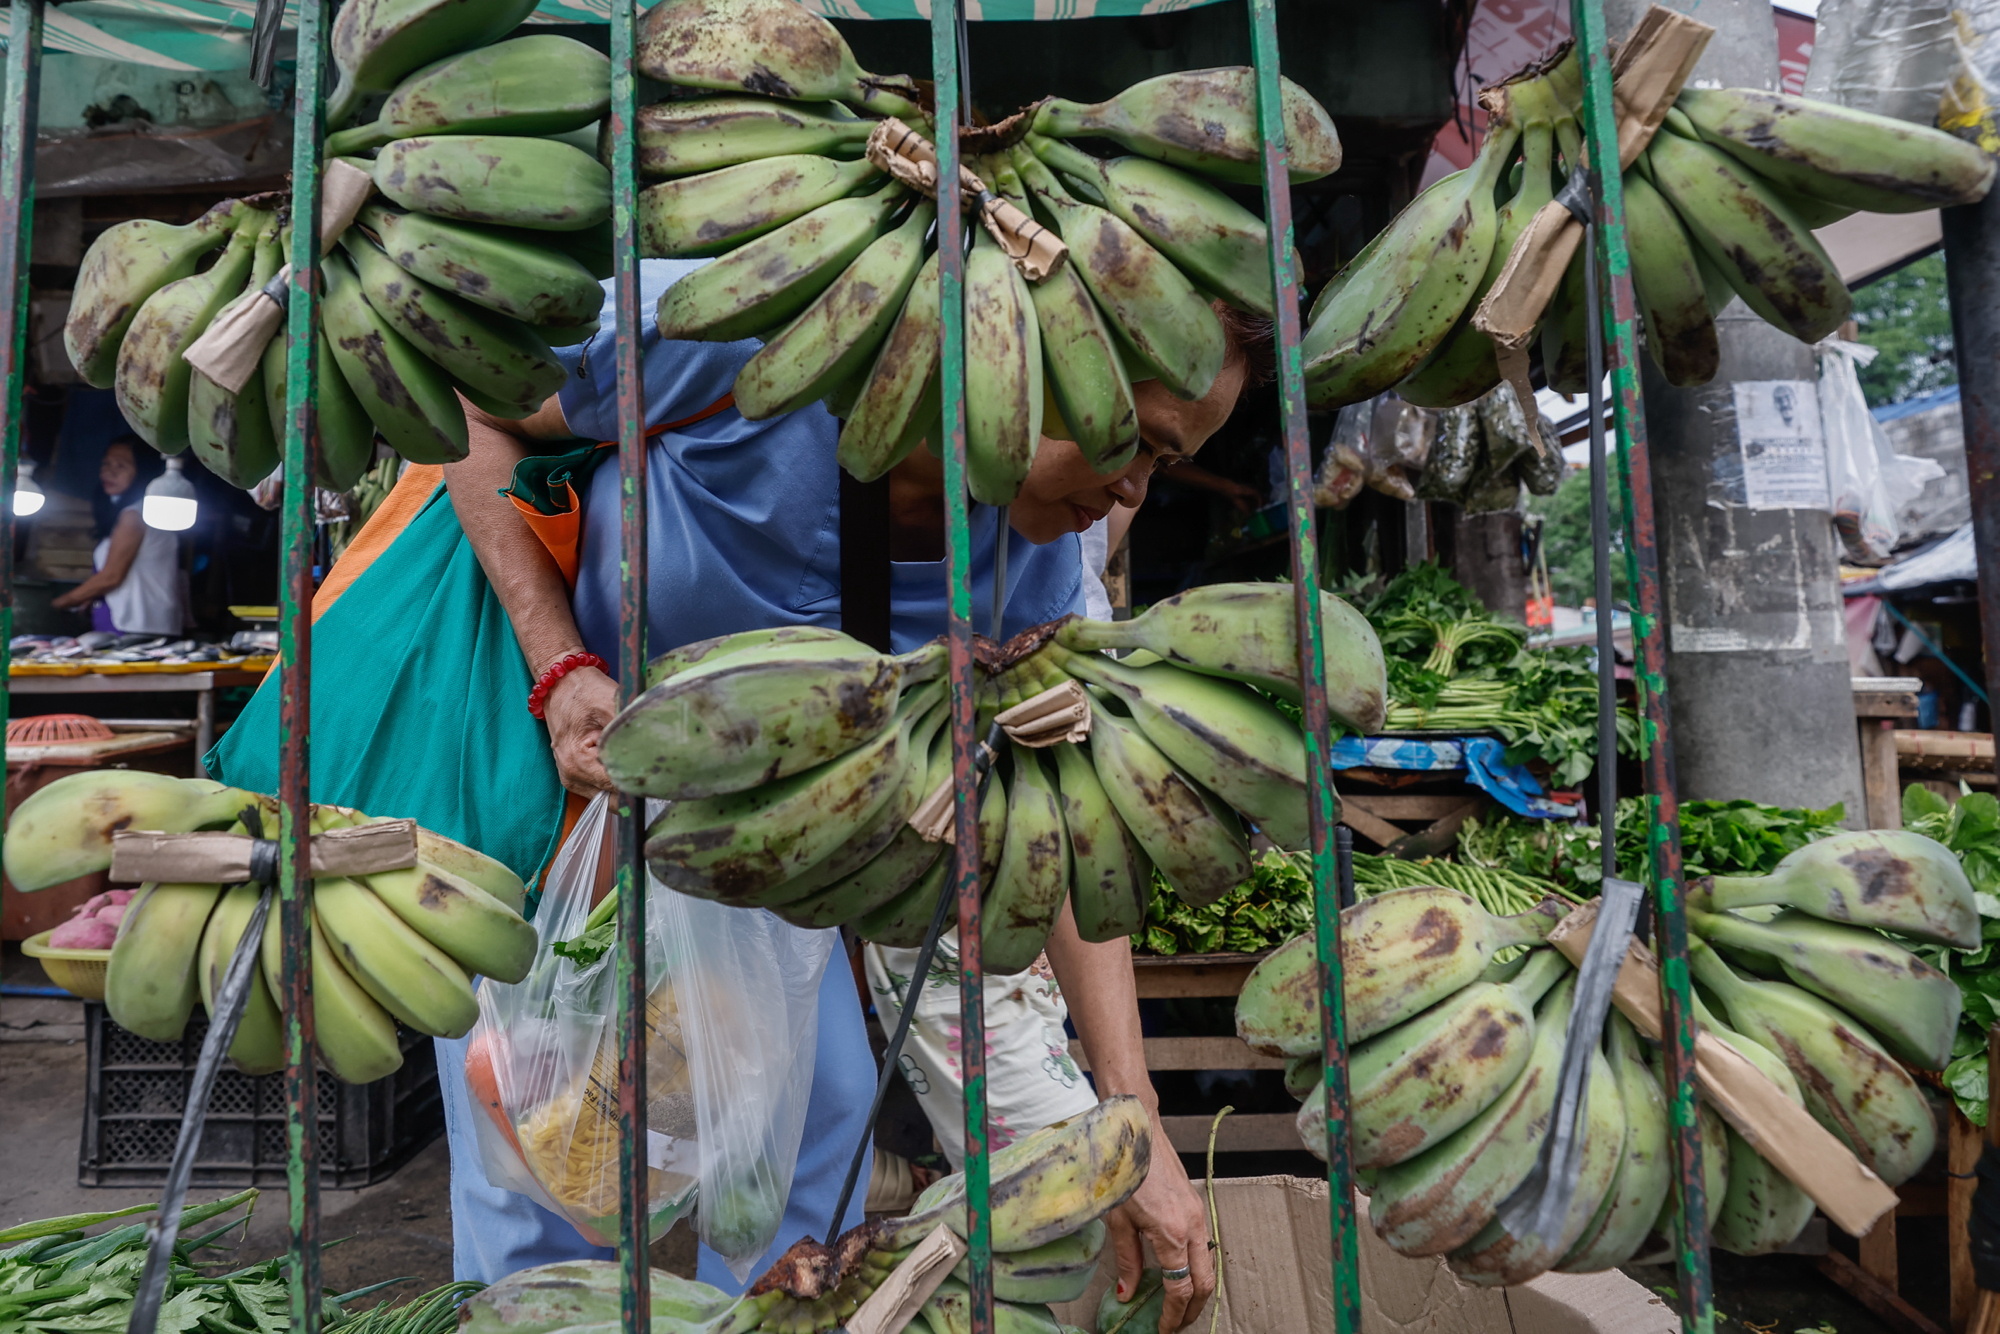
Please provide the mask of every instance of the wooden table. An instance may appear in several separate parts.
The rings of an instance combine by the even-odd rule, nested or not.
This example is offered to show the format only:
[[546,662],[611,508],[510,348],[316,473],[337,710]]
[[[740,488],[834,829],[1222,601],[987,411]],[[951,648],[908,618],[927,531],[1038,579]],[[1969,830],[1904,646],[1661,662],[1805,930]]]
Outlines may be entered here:
[[215,691],[232,686],[259,686],[266,674],[264,669],[224,668],[195,672],[135,672],[115,674],[88,673],[74,676],[14,675],[9,678],[9,691],[20,696],[85,694],[195,693],[195,744],[198,758],[212,748],[215,738]]

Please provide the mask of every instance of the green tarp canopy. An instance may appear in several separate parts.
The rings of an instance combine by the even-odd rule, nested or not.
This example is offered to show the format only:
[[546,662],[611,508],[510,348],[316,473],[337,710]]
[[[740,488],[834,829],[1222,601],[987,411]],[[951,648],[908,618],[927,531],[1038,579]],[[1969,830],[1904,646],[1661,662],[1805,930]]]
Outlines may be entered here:
[[[77,0],[45,11],[45,50],[86,55],[174,70],[217,71],[246,69],[248,62],[248,41],[256,8],[255,0]],[[1163,13],[1197,6],[1213,0],[964,0],[970,20],[1043,20]],[[929,19],[930,0],[805,0],[806,5],[831,17],[857,19]],[[608,22],[610,0],[543,0],[533,21],[557,23]],[[9,28],[13,10],[0,11],[0,35]],[[288,4],[288,25],[297,8]]]

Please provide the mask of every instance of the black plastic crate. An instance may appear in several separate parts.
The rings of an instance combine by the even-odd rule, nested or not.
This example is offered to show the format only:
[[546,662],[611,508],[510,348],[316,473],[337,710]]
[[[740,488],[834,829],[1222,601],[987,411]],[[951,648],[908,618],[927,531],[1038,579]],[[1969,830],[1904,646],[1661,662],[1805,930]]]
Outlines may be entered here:
[[[88,1062],[86,1108],[79,1158],[79,1183],[88,1186],[154,1187],[165,1183],[208,1022],[198,1009],[179,1042],[159,1042],[139,1037],[113,1023],[102,1003],[85,1002]],[[321,1069],[317,1083],[322,1188],[353,1189],[383,1181],[444,1131],[443,1111],[432,1038],[399,1029],[405,1057],[401,1069],[365,1087],[341,1083]],[[225,1063],[216,1080],[191,1182],[202,1187],[285,1186],[287,1178],[287,1113],[283,1074],[249,1077]]]

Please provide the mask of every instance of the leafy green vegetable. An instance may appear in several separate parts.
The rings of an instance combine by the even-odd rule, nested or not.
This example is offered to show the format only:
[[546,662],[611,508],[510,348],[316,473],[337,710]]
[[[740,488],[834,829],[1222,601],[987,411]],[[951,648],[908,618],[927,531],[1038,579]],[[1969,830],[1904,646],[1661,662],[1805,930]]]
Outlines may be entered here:
[[2000,802],[1992,794],[1963,790],[1955,804],[1916,783],[1904,791],[1902,806],[1904,827],[1943,843],[1957,855],[1974,889],[1981,918],[1982,944],[1977,950],[1963,953],[1936,946],[1919,952],[1958,983],[1963,1001],[1961,1024],[1954,1042],[1954,1059],[1945,1071],[1942,1080],[1962,1112],[1975,1124],[1985,1126],[1987,1113],[1987,1030],[2000,1019],[2000,896]]
[[1314,927],[1312,889],[1306,863],[1296,856],[1268,850],[1255,861],[1250,879],[1216,903],[1197,909],[1182,902],[1155,869],[1146,928],[1136,939],[1139,951],[1157,955],[1264,952]]

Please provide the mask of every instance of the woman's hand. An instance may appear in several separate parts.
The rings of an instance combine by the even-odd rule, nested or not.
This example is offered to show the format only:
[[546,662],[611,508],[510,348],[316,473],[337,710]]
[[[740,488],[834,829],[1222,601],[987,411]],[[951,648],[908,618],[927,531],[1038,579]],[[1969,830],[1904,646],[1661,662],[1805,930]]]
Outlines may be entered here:
[[66,609],[83,606],[94,600],[94,596],[86,593],[79,587],[56,597],[51,600],[51,606],[58,609]]
[[1190,1269],[1188,1277],[1166,1279],[1160,1330],[1173,1331],[1189,1326],[1200,1316],[1215,1287],[1213,1252],[1209,1248],[1209,1225],[1205,1208],[1156,1114],[1152,1118],[1153,1151],[1148,1176],[1134,1195],[1106,1217],[1117,1266],[1117,1291],[1120,1301],[1128,1301],[1137,1288],[1144,1264],[1142,1240],[1150,1241],[1163,1270]]
[[553,754],[561,781],[566,789],[586,797],[614,789],[598,755],[602,731],[619,710],[617,683],[596,667],[581,667],[558,679],[543,702],[544,717],[549,729]]

